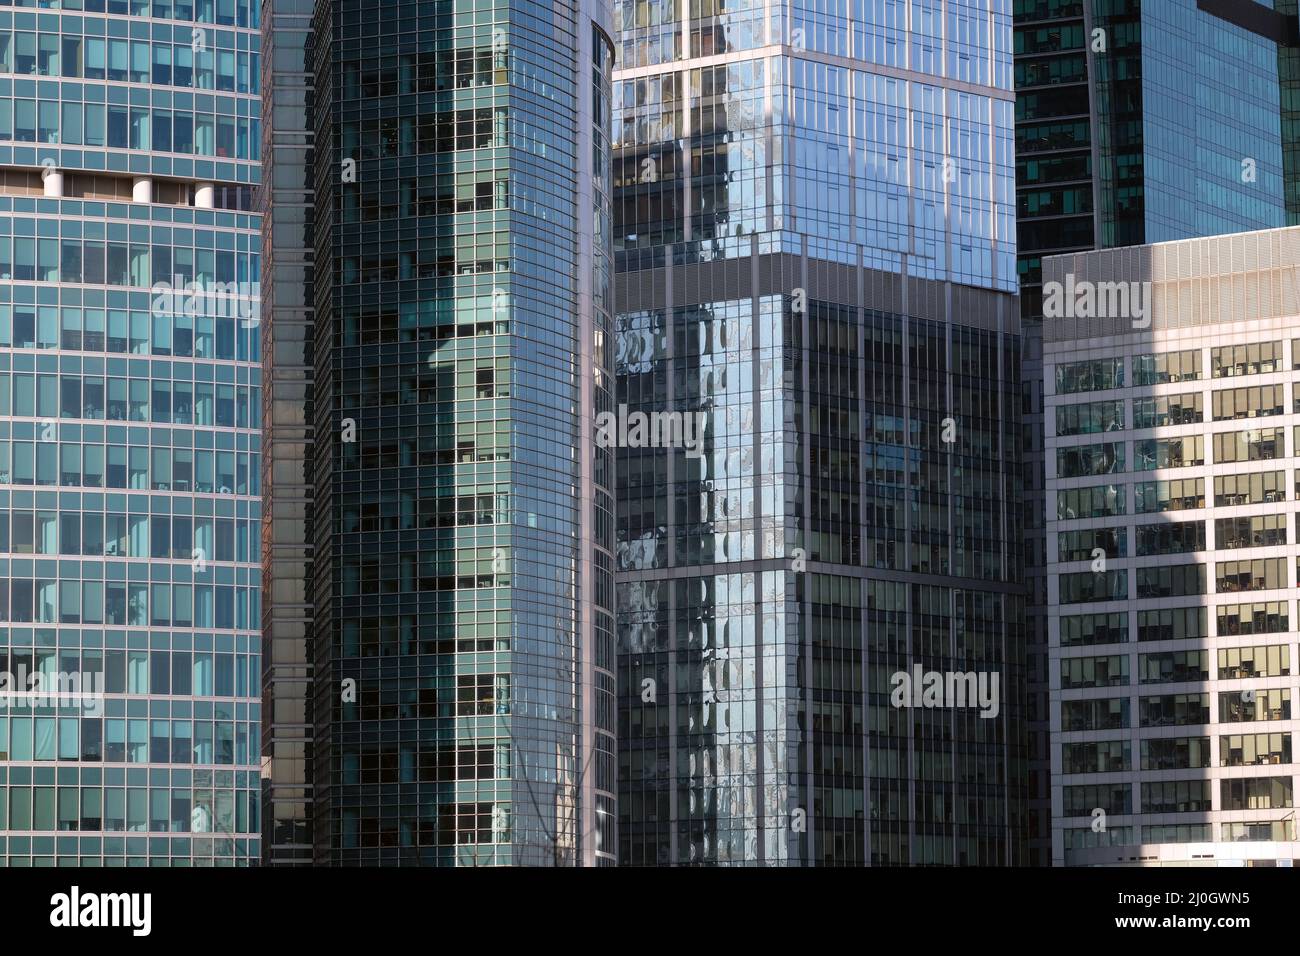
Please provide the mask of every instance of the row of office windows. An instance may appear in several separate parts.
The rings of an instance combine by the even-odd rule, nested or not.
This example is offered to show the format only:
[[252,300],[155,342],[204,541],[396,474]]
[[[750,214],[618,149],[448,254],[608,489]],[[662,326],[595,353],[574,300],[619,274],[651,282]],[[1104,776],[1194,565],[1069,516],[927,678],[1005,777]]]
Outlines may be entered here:
[[260,627],[260,595],[258,587],[226,584],[180,584],[44,578],[31,579],[15,577],[0,585],[0,620],[16,623],[36,623],[103,624],[111,626],[164,626],[247,630]]
[[[1290,691],[1287,687],[1263,690],[1236,690],[1219,693],[1219,721],[1224,722],[1248,722],[1290,719]],[[1168,651],[1139,655],[1139,684],[1203,682],[1210,679],[1209,651],[1203,650]],[[1129,657],[1123,653],[1093,657],[1065,657],[1060,663],[1061,689],[1066,690],[1130,685]]]
[[[72,306],[0,304],[0,347],[28,350],[63,350],[256,362],[260,362],[260,330],[253,318],[189,314],[185,311],[153,312],[142,310],[84,308]],[[127,367],[109,365],[109,373],[124,374]],[[201,378],[208,374],[198,365],[194,377]],[[99,370],[88,364],[84,367],[88,372]],[[21,368],[20,361],[13,361],[14,368]]]
[[[1138,702],[1139,719],[1136,726],[1143,728],[1211,725],[1210,695],[1205,692],[1140,698]],[[1128,696],[1112,698],[1089,698],[1061,701],[1061,730],[1066,732],[1133,729]],[[1277,746],[1270,751],[1264,745],[1265,741],[1248,739],[1257,736],[1263,738],[1271,735],[1236,735],[1220,738],[1239,750],[1242,746],[1261,748],[1260,752],[1276,752]],[[1275,738],[1285,738],[1286,762],[1290,762],[1290,734],[1271,734]]]
[[150,447],[146,444],[110,444],[0,439],[0,484],[31,486],[99,488],[189,492],[207,494],[259,496],[261,492],[260,454],[185,447]]
[[[260,429],[261,415],[260,387],[222,383],[77,374],[0,373],[0,414],[42,419],[42,427],[57,418]],[[55,436],[42,434],[42,440],[52,440]],[[175,371],[183,371],[178,362]]]
[[[1221,637],[1257,634],[1287,633],[1289,628],[1289,601],[1269,601],[1226,605],[1211,609],[1200,606],[1143,610],[1137,612],[1137,637],[1139,641],[1194,639],[1210,636],[1206,628],[1207,610],[1213,610],[1216,618],[1216,634]],[[1059,618],[1059,642],[1062,647],[1129,642],[1130,612],[1108,612],[1065,615]]]
[[[1286,371],[1284,341],[1237,344],[1209,348],[1212,379]],[[1131,386],[1139,387],[1200,380],[1203,372],[1202,349],[1190,349],[1131,356]],[[1058,364],[1055,369],[1055,394],[1069,394],[1127,387],[1125,379],[1125,358],[1113,357]],[[1300,369],[1300,338],[1291,341],[1292,369]]]
[[[1211,393],[1211,421],[1217,422],[1276,416],[1286,413],[1286,385],[1274,384],[1219,390]],[[1055,406],[1056,436],[1061,437],[1126,430],[1125,399],[1114,399]],[[1141,428],[1200,423],[1204,421],[1201,392],[1155,398],[1133,399],[1133,428]],[[1296,402],[1300,404],[1300,384],[1296,387]]]
[[[104,241],[104,225],[87,222],[63,222],[64,239],[44,235],[45,225],[33,231],[42,235],[0,235],[0,278],[27,281],[167,289],[180,278],[183,284],[196,283],[205,288],[219,284],[245,284],[257,281],[257,253],[230,249],[190,248],[191,231],[177,229],[170,241],[127,241],[125,224],[109,224],[109,241]],[[214,312],[218,304],[195,298],[193,309],[180,295],[167,298],[160,292],[151,311],[179,313],[192,317],[254,319],[250,287],[241,289],[242,298],[234,295],[220,301],[221,313]],[[234,245],[236,236],[225,234],[223,244]],[[197,236],[199,243],[212,237]]]
[[245,765],[255,761],[257,724],[244,721],[217,720],[120,719],[84,717],[0,717],[0,759],[18,762],[65,761],[168,764]]
[[[11,7],[26,9],[54,10],[107,14],[113,17],[130,16],[250,28],[257,28],[260,23],[260,7],[256,0],[0,0],[0,8]],[[42,19],[43,28],[48,21]]]
[[0,510],[0,553],[33,555],[178,559],[188,561],[249,563],[258,561],[259,520],[246,518],[107,512]]
[[[1193,779],[1144,782],[1140,783],[1140,802],[1136,810],[1143,813],[1205,813],[1213,811],[1213,781],[1198,776]],[[1070,785],[1063,788],[1063,816],[1091,816],[1095,808],[1101,807],[1110,815],[1126,815],[1135,812],[1132,784],[1116,783]],[[1219,809],[1250,809],[1290,805],[1289,778],[1267,777],[1247,777],[1239,780],[1220,795],[1224,798]],[[1264,781],[1247,783],[1242,781]]]
[[[1213,550],[1233,550],[1284,545],[1288,543],[1286,514],[1267,514],[1215,519]],[[1208,549],[1205,521],[1160,521],[1138,525],[1134,528],[1136,544],[1135,553],[1137,557],[1198,552]],[[1097,560],[1099,551],[1107,558],[1129,558],[1127,527],[1074,530],[1058,533],[1058,562]]]
[[[1206,483],[1203,477],[1159,479],[1131,484],[1134,514],[1145,514],[1193,510],[1206,507]],[[1128,514],[1129,484],[1104,484],[1062,489],[1056,492],[1057,520],[1093,519]],[[1212,505],[1216,507],[1286,501],[1285,472],[1278,471],[1214,476]],[[1277,459],[1284,456],[1285,436],[1282,429],[1265,429],[1244,435],[1233,433],[1215,437],[1216,464]],[[1155,450],[1166,463],[1158,468],[1204,465],[1199,436],[1194,439],[1157,440],[1163,442]],[[1300,471],[1294,481],[1300,499]],[[1193,456],[1189,462],[1183,455]]]
[[[248,50],[249,35],[223,31],[207,31],[202,49],[194,50],[190,27],[176,27],[178,43],[167,42],[166,34],[173,32],[167,27],[163,36],[127,39],[125,24],[112,24],[110,31],[124,34],[120,37],[102,37],[103,21],[99,21],[99,36],[65,33],[30,32],[22,29],[11,31],[0,22],[0,72],[19,75],[126,82],[257,95],[260,91],[260,54]],[[88,19],[82,25],[89,35],[97,21]],[[234,48],[238,39],[243,49]]]
[[[1210,738],[1206,736],[1193,737],[1162,737],[1144,738],[1139,743],[1139,761],[1133,766],[1131,744],[1129,740],[1087,741],[1061,744],[1062,772],[1068,774],[1105,773],[1135,770],[1160,771],[1210,768],[1212,759]],[[1221,735],[1219,749],[1219,767],[1236,767],[1287,764],[1291,762],[1291,734]]]
[[[0,786],[0,828],[36,832],[117,832],[257,834],[258,830],[259,796],[248,790],[224,791],[134,787],[13,786]],[[192,841],[171,841],[187,848]]]
[[256,161],[260,159],[260,118],[187,110],[113,105],[70,99],[11,98],[0,93],[0,142],[8,141],[138,150]]
[[[1175,824],[1145,825],[1139,828],[1124,826],[1109,827],[1103,831],[1095,831],[1090,828],[1068,828],[1063,831],[1065,848],[1072,850],[1111,846],[1149,845],[1175,843],[1213,843],[1214,827],[1208,823],[1181,823]],[[1218,824],[1219,843],[1285,841],[1294,840],[1295,826],[1291,819],[1273,821],[1254,821]],[[1266,861],[1271,866],[1274,861],[1270,856]],[[1264,807],[1251,805],[1250,809],[1260,809]]]
[[[1289,588],[1287,558],[1259,558],[1215,562],[1214,568],[1214,593],[1221,594]],[[1172,564],[1135,568],[1133,598],[1148,599],[1207,594],[1206,565],[1200,563]],[[1130,599],[1128,569],[1101,570],[1058,574],[1060,604],[1070,604]]]
[[[1141,813],[1209,812],[1213,810],[1232,811],[1259,809],[1285,809],[1293,806],[1293,779],[1288,776],[1251,776],[1218,780],[1219,806],[1213,807],[1213,780],[1166,781],[1143,783]],[[1121,814],[1133,812],[1131,806],[1131,792],[1127,784],[1103,784],[1064,788],[1066,816],[1091,815],[1094,807],[1102,807],[1110,813]],[[1088,797],[1101,798],[1082,813],[1075,812]],[[1123,761],[1123,748],[1105,754],[1108,760],[1115,754]]]

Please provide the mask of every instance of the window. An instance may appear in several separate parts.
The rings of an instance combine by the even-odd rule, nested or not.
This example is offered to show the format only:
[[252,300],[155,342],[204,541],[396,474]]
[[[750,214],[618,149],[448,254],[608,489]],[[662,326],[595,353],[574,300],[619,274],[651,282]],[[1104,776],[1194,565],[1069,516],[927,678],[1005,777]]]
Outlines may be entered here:
[[1202,396],[1199,392],[1144,399],[1134,399],[1134,428],[1147,428],[1200,423],[1204,420]]
[[1064,364],[1056,367],[1056,394],[1064,394],[1124,387],[1124,364],[1121,358],[1112,358]]
[[1273,471],[1221,476],[1214,477],[1214,503],[1215,507],[1278,502],[1286,500],[1285,471]]
[[1129,770],[1130,766],[1130,744],[1126,739],[1112,741],[1090,741],[1062,744],[1062,762],[1063,772],[1068,774],[1113,772]]
[[1063,788],[1064,816],[1091,816],[1094,809],[1100,807],[1109,815],[1118,815],[1131,813],[1131,787],[1126,784],[1069,785]]
[[1211,826],[1207,823],[1186,823],[1184,824],[1171,824],[1145,825],[1141,829],[1143,843],[1196,843],[1209,842],[1211,838]]
[[1220,780],[1220,810],[1244,810],[1286,808],[1293,806],[1292,777],[1247,777]]
[[1128,685],[1129,681],[1129,657],[1125,655],[1110,655],[1095,657],[1073,657],[1060,659],[1061,686],[1064,689]]
[[1159,727],[1208,724],[1210,720],[1210,702],[1208,693],[1188,693],[1139,698],[1140,727]]
[[1289,676],[1289,645],[1270,645],[1254,647],[1224,648],[1218,651],[1219,680],[1266,677]]
[[1221,842],[1247,841],[1258,842],[1294,841],[1295,837],[1294,819],[1287,819],[1268,821],[1232,822],[1221,824]]
[[1265,428],[1238,432],[1222,432],[1213,434],[1214,458],[1216,463],[1224,463],[1276,459],[1285,455],[1283,428]]
[[1110,570],[1099,572],[1091,571],[1058,575],[1060,604],[1083,603],[1126,599],[1128,595],[1127,582],[1127,572],[1123,570]]
[[1287,515],[1261,515],[1220,519],[1215,520],[1215,549],[1236,549],[1282,545],[1287,544]]
[[1128,614],[1121,612],[1064,616],[1059,619],[1059,642],[1062,647],[1128,642],[1129,637]]
[[1251,689],[1223,692],[1219,693],[1219,723],[1225,723],[1289,720],[1291,713],[1291,692],[1289,688],[1278,689]]
[[1159,353],[1142,355],[1133,357],[1133,373],[1134,385],[1143,386],[1196,380],[1200,378],[1201,355],[1199,350],[1184,350],[1186,351]]
[[1280,341],[1224,346],[1211,349],[1212,378],[1218,378],[1267,373],[1283,370],[1282,345]]
[[1137,598],[1142,599],[1184,596],[1205,593],[1206,578],[1204,565],[1199,563],[1178,564],[1138,568],[1136,574]]
[[1136,514],[1199,509],[1205,506],[1204,485],[1204,478],[1186,478],[1182,479],[1159,480],[1134,484]]
[[1141,770],[1166,770],[1201,769],[1210,767],[1210,737],[1161,737],[1142,739],[1140,749]]
[[1139,655],[1139,680],[1141,684],[1174,683],[1208,680],[1209,675],[1208,650],[1179,650]]
[[1125,446],[1123,442],[1072,446],[1057,449],[1057,478],[1068,478],[1121,473],[1125,471]]
[[1258,590],[1269,590],[1287,587],[1287,574],[1284,558],[1217,562],[1216,567],[1216,592],[1221,593],[1228,593]]
[[1064,520],[1105,517],[1125,514],[1124,487],[1115,485],[1101,485],[1058,491],[1057,498],[1058,520]]
[[1288,613],[1289,601],[1224,605],[1217,608],[1217,633],[1221,636],[1261,633],[1280,633],[1287,632],[1289,627]]
[[1123,400],[1114,400],[1070,405],[1056,406],[1056,436],[1099,433],[1122,430],[1125,426],[1124,405]]
[[1231,767],[1283,764],[1292,763],[1291,748],[1291,733],[1262,733],[1260,734],[1226,735],[1220,737],[1220,766]]
[[1212,395],[1212,421],[1236,420],[1270,416],[1283,414],[1285,410],[1285,386],[1280,384],[1215,391]]
[[1204,443],[1202,435],[1181,437],[1139,440],[1134,442],[1134,471],[1142,471],[1204,465]]
[[1058,535],[1058,561],[1063,562],[1095,559],[1095,551],[1100,550],[1109,558],[1127,557],[1126,530],[1122,529],[1100,529],[1063,532]]
[[1204,521],[1186,521],[1182,522],[1160,522],[1138,525],[1136,529],[1137,556],[1185,553],[1204,551],[1206,546],[1205,525]]
[[1141,784],[1141,802],[1143,811],[1149,813],[1165,813],[1206,812],[1212,809],[1212,801],[1210,789],[1211,781],[1202,779],[1180,781],[1164,781]]
[[1061,701],[1062,729],[1066,731],[1079,731],[1125,729],[1129,728],[1129,700],[1125,697]]

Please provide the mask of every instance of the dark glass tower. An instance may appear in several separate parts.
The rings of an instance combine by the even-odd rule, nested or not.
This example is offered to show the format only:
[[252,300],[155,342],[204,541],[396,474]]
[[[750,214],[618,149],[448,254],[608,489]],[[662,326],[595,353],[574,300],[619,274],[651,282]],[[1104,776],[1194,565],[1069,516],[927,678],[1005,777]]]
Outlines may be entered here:
[[[624,447],[618,469],[620,862],[635,865],[1013,864],[1022,859],[1022,594],[1019,576],[1019,362],[1013,226],[1010,0],[854,3],[834,9],[800,0],[744,4],[621,1],[616,5],[615,180],[619,402],[647,414],[667,409],[704,415],[704,453],[678,447]],[[891,705],[891,679],[913,667],[999,675],[1002,703],[995,719],[961,708],[904,709]]]
[[613,405],[608,123],[612,56],[607,9],[593,0],[459,3],[347,1],[283,6],[285,30],[274,37],[277,93],[268,106],[273,198],[269,221],[268,456],[266,704],[273,717],[265,737],[269,860],[286,863],[480,866],[609,864],[614,855],[613,450],[596,447],[596,413]]
[[1041,352],[1041,260],[1048,255],[1207,236],[1283,225],[1300,214],[1295,198],[1300,149],[1295,103],[1300,86],[1294,1],[1266,5],[1247,0],[1015,0],[1016,144],[1018,266],[1025,331],[1023,376],[1025,391],[1026,578],[1029,591],[1029,708],[1031,861],[1046,865],[1050,851],[1047,619]]

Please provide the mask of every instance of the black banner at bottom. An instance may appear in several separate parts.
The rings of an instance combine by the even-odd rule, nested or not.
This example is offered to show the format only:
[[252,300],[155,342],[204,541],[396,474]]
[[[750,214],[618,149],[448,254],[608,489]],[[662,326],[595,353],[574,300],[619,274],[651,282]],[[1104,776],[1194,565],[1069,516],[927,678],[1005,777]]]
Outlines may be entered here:
[[913,934],[919,946],[955,939],[996,948],[1001,940],[1023,940],[1041,932],[1052,945],[1101,938],[1185,939],[1192,933],[1221,946],[1258,931],[1282,933],[1294,923],[1290,909],[1299,888],[1288,868],[1183,868],[1009,869],[595,869],[563,871],[508,869],[0,869],[0,892],[7,905],[6,942],[47,934],[80,944],[136,945],[221,942],[260,948],[283,941],[295,945],[355,946],[404,940],[438,946],[431,933],[456,941],[468,935],[492,946],[515,940],[548,948],[572,940],[585,948],[646,944],[731,946],[737,943],[773,944],[782,932],[851,933],[865,940]]

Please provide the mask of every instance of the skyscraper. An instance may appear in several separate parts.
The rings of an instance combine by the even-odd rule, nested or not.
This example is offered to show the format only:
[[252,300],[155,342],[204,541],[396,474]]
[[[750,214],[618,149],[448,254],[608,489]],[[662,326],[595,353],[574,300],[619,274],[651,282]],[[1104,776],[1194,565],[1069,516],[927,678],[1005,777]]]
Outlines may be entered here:
[[[1022,596],[1019,575],[1019,323],[1014,270],[1010,3],[1003,0],[872,0],[834,9],[811,3],[623,0],[616,4],[615,229],[618,400],[632,413],[686,412],[705,416],[703,447],[625,442],[618,466],[618,566],[620,863],[676,865],[1012,864],[1022,860]],[[914,668],[999,678],[998,709],[895,706],[892,690]]]
[[0,12],[0,300],[0,664],[12,677],[0,717],[0,856],[7,865],[247,865],[260,857],[258,757],[260,448],[261,376],[256,302],[261,228],[251,199],[259,181],[259,9],[245,0],[65,0],[57,10],[22,2]]
[[1049,742],[1045,518],[1052,504],[1044,500],[1043,413],[1040,323],[1041,259],[1049,255],[1282,226],[1299,213],[1300,131],[1294,118],[1300,81],[1295,2],[1196,0],[1143,3],[1134,0],[1018,0],[1015,6],[1016,134],[1018,269],[1025,329],[1023,377],[1025,392],[1026,579],[1029,591],[1029,709],[1031,862],[1043,866],[1050,860]]
[[272,194],[268,249],[268,520],[265,528],[267,708],[275,717],[265,739],[268,861],[397,865],[601,865],[615,858],[612,449],[597,445],[596,415],[613,405],[608,123],[612,56],[608,8],[594,0],[497,0],[487,4],[347,1],[282,7],[268,129]]
[[1285,14],[1253,1],[1226,3],[1221,0],[1173,0],[1160,4],[1099,0],[1020,0],[1016,6],[1018,254],[1025,314],[1037,316],[1041,256],[1081,250],[1168,241],[1286,224],[1283,148],[1300,146],[1283,120],[1282,87],[1297,40],[1295,11]]
[[1048,258],[1044,263],[1045,303],[1057,302],[1043,322],[1047,448],[1047,563],[1050,649],[1053,862],[1059,865],[1293,865],[1296,850],[1292,706],[1297,687],[1294,600],[1299,555],[1289,503],[1297,498],[1297,386],[1288,384],[1300,364],[1296,270],[1300,262],[1300,228],[1289,228]]

